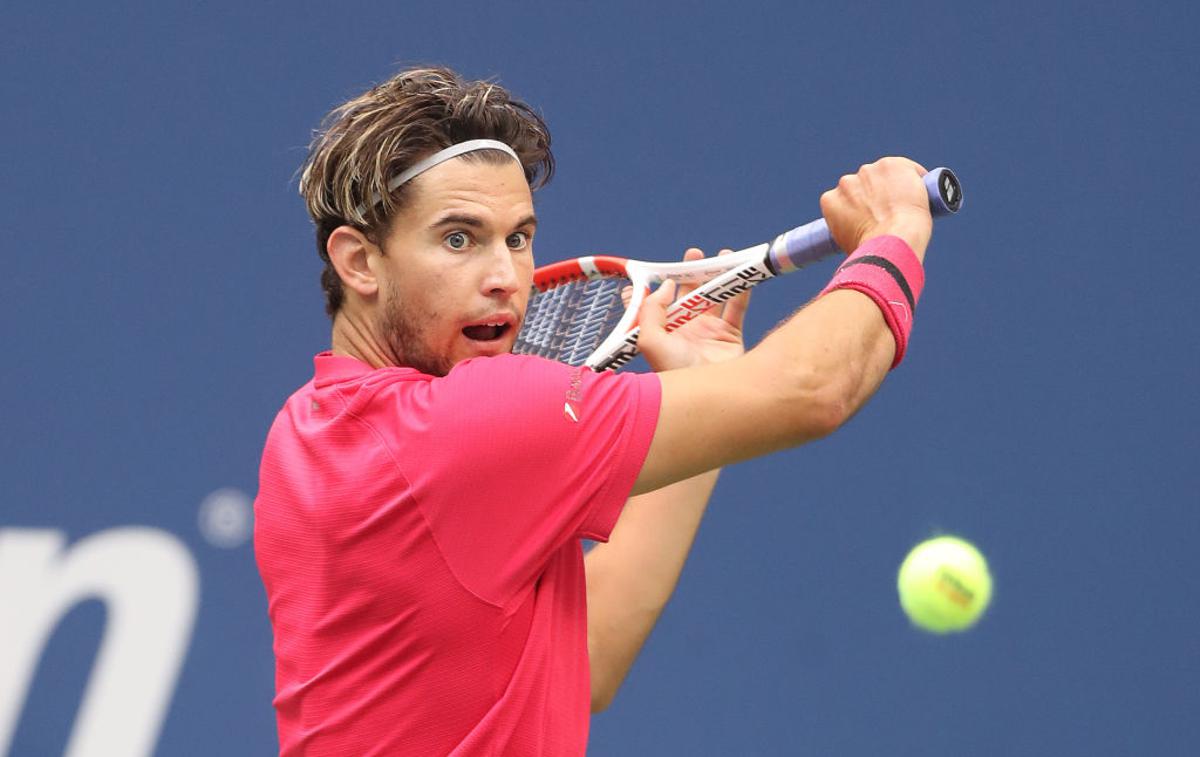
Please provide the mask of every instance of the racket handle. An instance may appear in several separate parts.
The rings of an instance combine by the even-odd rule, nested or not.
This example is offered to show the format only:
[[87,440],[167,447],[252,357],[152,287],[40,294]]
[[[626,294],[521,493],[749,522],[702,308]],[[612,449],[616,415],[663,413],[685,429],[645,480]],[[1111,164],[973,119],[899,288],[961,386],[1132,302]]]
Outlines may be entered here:
[[[778,273],[788,272],[842,252],[831,236],[826,221],[822,218],[783,233],[771,244],[770,263]],[[924,175],[923,179],[929,198],[929,208],[934,218],[958,213],[962,206],[963,198],[960,181],[949,168],[939,167]]]

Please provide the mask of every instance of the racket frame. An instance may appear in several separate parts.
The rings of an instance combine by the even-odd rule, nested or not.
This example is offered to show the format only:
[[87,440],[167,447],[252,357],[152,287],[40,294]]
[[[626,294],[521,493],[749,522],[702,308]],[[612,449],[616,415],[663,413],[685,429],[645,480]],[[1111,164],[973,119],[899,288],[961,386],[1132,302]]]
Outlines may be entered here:
[[[763,282],[841,252],[832,238],[824,219],[817,219],[777,236],[774,240],[731,253],[697,260],[669,263],[642,261],[607,255],[584,256],[544,266],[535,271],[534,286],[540,293],[569,282],[602,278],[628,278],[632,287],[632,296],[621,318],[584,362],[585,366],[595,371],[615,370],[629,362],[638,352],[638,313],[643,300],[653,287],[669,280],[698,287],[670,305],[666,314],[666,331],[673,331],[711,308],[722,304]],[[951,169],[940,167],[923,176],[934,217],[958,213],[963,203],[961,184]]]

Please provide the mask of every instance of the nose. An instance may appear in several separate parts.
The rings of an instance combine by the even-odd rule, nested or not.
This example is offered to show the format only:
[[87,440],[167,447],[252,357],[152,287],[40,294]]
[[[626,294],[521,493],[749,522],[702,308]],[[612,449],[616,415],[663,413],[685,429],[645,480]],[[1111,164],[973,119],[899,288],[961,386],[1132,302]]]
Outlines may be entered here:
[[484,293],[490,296],[499,295],[511,295],[517,292],[520,286],[520,277],[517,264],[511,250],[505,245],[501,244],[496,247],[488,258],[488,269],[483,282]]

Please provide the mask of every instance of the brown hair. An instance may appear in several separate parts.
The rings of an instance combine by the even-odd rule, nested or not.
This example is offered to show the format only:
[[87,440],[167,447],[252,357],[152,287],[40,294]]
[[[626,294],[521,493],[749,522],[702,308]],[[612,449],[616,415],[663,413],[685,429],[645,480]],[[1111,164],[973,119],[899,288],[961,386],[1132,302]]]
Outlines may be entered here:
[[548,182],[554,170],[549,131],[540,115],[493,82],[465,80],[445,67],[407,69],[329,112],[315,136],[302,170],[299,188],[316,228],[317,250],[325,265],[321,280],[326,298],[326,310],[332,319],[344,300],[342,285],[325,249],[331,232],[345,224],[359,229],[375,242],[386,233],[391,220],[403,206],[406,184],[388,193],[387,182],[422,158],[451,145],[471,139],[493,139],[509,144],[519,157],[527,181],[534,190]]

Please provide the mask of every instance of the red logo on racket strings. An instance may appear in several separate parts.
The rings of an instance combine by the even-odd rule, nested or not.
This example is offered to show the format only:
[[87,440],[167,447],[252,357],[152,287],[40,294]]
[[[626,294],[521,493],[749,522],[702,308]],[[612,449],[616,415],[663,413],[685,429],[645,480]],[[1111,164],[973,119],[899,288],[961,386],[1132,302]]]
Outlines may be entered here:
[[583,367],[575,367],[570,374],[568,388],[565,396],[565,400],[563,409],[564,415],[569,421],[577,423],[580,419],[581,389]]

